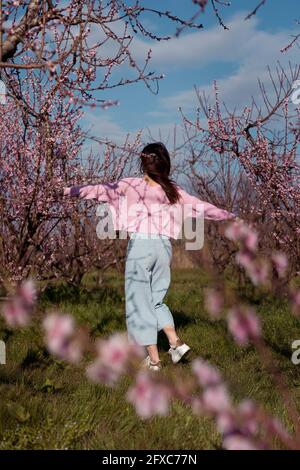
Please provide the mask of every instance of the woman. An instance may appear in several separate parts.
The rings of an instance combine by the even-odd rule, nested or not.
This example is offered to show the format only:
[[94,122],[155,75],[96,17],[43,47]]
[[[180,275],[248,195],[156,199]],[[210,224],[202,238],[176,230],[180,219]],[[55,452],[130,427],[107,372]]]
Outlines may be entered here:
[[[143,178],[130,177],[116,182],[95,185],[75,186],[64,189],[64,195],[76,196],[86,199],[95,199],[101,202],[108,202],[112,210],[114,229],[130,231],[130,238],[127,249],[125,273],[126,320],[129,340],[145,346],[148,352],[144,365],[152,370],[159,371],[161,366],[157,345],[157,332],[163,330],[169,341],[170,346],[169,353],[174,364],[179,362],[190,349],[188,345],[181,341],[176,332],[173,317],[164,301],[170,282],[170,267],[172,255],[172,247],[170,238],[178,238],[185,217],[191,216],[196,217],[202,216],[207,219],[216,220],[224,220],[234,218],[233,214],[202,201],[184,191],[169,178],[171,166],[169,153],[164,145],[160,142],[148,144],[143,150],[140,156],[140,168]],[[128,209],[124,210],[124,200]]]

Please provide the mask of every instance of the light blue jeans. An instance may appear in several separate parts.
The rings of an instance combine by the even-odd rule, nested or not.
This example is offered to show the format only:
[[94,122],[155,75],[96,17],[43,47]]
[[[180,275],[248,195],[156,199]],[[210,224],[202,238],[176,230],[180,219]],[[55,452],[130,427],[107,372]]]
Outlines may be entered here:
[[125,271],[126,322],[129,341],[137,342],[140,345],[150,345],[157,344],[157,336],[158,332],[167,326],[174,326],[174,322],[173,317],[168,307],[163,301],[169,287],[171,278],[170,271],[170,265],[172,257],[172,246],[169,238],[162,235],[155,235],[136,233],[132,233],[127,247]]

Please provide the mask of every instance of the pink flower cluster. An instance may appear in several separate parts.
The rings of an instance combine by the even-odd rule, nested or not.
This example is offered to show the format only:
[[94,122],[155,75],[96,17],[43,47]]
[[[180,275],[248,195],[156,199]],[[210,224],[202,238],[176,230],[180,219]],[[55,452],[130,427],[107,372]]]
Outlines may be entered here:
[[245,224],[243,221],[239,220],[232,223],[226,228],[225,234],[229,239],[235,242],[240,243],[242,247],[246,249],[250,252],[256,252],[258,244],[258,240],[257,233]]
[[203,390],[201,397],[198,396],[192,400],[193,409],[195,413],[204,413],[210,415],[215,419],[218,429],[222,436],[223,448],[229,450],[255,450],[260,448],[256,441],[255,436],[257,429],[257,424],[255,419],[255,406],[246,401],[237,407],[234,407],[226,387],[219,372],[207,362],[201,359],[196,359],[193,363],[193,371],[199,384]]
[[242,221],[238,221],[229,225],[224,234],[231,240],[239,244],[241,250],[237,253],[236,258],[237,263],[243,267],[254,285],[258,285],[263,284],[267,281],[269,272],[269,264],[264,260],[258,258],[256,254],[258,243],[257,233]]
[[288,261],[287,257],[284,253],[278,252],[276,252],[271,255],[271,259],[273,263],[275,269],[279,277],[282,278],[285,276],[287,268],[288,268]]
[[137,375],[135,385],[128,390],[127,397],[128,401],[134,405],[137,413],[142,419],[146,419],[156,415],[165,416],[169,413],[169,405],[172,394],[172,389],[164,384],[157,383],[149,372],[141,371]]
[[140,360],[144,355],[143,349],[135,343],[130,343],[125,335],[121,333],[115,333],[106,340],[98,340],[97,345],[96,343],[97,356],[96,360],[90,365],[88,367],[86,371],[88,378],[95,383],[102,383],[113,387],[119,380],[121,376],[128,372],[133,361]]
[[219,318],[223,307],[224,302],[223,297],[221,293],[215,289],[211,288],[207,288],[205,291],[205,307],[213,319],[215,319]]
[[[229,225],[224,234],[231,240],[240,244],[240,251],[237,253],[236,258],[237,263],[243,267],[246,271],[253,284],[256,285],[264,284],[267,282],[270,271],[270,263],[266,260],[257,256],[258,238],[256,232],[240,220]],[[280,252],[276,252],[271,255],[270,260],[279,278],[283,278],[286,272],[288,265],[288,260],[285,254]]]
[[11,327],[25,327],[30,322],[33,312],[35,303],[37,298],[36,289],[34,283],[31,279],[29,279],[22,282],[18,285],[14,296],[5,301],[2,308],[2,313],[7,324]]
[[242,346],[246,345],[252,341],[257,341],[261,336],[261,325],[260,321],[255,312],[253,308],[239,305],[234,307],[230,309],[227,320],[228,322],[228,327],[236,342]]
[[83,343],[80,336],[76,330],[75,326],[75,322],[72,316],[67,314],[51,313],[44,320],[43,325],[45,332],[45,340],[50,353],[58,357],[71,363],[77,363],[81,360],[83,353]]

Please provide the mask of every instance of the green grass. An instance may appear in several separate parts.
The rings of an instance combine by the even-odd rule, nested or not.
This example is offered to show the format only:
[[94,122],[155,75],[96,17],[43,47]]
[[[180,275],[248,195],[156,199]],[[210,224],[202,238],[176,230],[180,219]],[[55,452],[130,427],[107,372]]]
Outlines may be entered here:
[[[172,412],[169,418],[154,418],[145,422],[138,419],[131,405],[127,403],[125,397],[129,382],[126,377],[116,390],[88,383],[82,370],[50,357],[45,349],[37,321],[29,328],[12,332],[6,329],[2,320],[0,326],[0,338],[7,342],[7,364],[0,366],[0,449],[208,449],[220,449],[220,439],[210,419],[193,416],[190,409],[176,402],[172,405]],[[234,344],[227,332],[225,322],[211,322],[203,307],[203,289],[207,284],[206,276],[198,270],[176,270],[173,274],[172,284],[166,300],[173,312],[180,336],[189,343],[193,351],[188,361],[197,356],[202,356],[220,369],[224,375],[236,400],[248,397],[259,401],[272,413],[287,422],[286,412],[271,380],[261,365],[256,351],[252,348],[240,348]],[[108,272],[102,289],[94,289],[90,294],[61,285],[48,289],[40,300],[39,321],[46,309],[72,313],[80,323],[88,323],[94,336],[104,336],[112,332],[125,330],[123,278],[114,272]],[[246,290],[239,294],[246,299],[250,297],[262,318],[265,336],[276,360],[285,373],[290,391],[298,402],[300,397],[300,367],[291,363],[291,342],[300,338],[300,326],[294,317],[289,313],[287,305],[265,295],[257,294]],[[189,362],[172,367],[167,354],[167,343],[161,336],[159,342],[161,348],[165,374],[176,374],[180,377],[189,371]],[[86,278],[86,285],[92,288],[94,279],[92,274]]]

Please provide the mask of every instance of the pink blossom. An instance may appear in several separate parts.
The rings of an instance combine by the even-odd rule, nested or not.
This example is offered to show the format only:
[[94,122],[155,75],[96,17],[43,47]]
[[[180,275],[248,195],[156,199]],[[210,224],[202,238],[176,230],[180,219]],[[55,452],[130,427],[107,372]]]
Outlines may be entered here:
[[106,340],[100,340],[97,345],[99,357],[104,365],[108,366],[114,370],[119,373],[125,373],[127,364],[130,358],[137,357],[142,357],[144,354],[143,349],[137,345],[129,342],[125,334],[119,333],[115,333]]
[[253,257],[253,255],[246,251],[241,251],[237,253],[236,258],[237,263],[244,267],[247,273],[254,285],[257,285],[265,283],[268,277],[269,269],[268,263],[264,260],[258,260]]
[[228,318],[228,327],[236,342],[241,345],[247,345],[251,341],[259,339],[261,335],[261,326],[260,321],[257,316],[255,312],[251,307],[243,308],[235,307],[230,310]]
[[28,279],[24,281],[23,281],[18,288],[17,293],[19,297],[23,300],[24,304],[28,306],[29,307],[33,307],[37,299],[37,294],[35,285],[33,280],[32,279]]
[[3,305],[2,312],[5,320],[8,326],[15,328],[18,327],[24,327],[28,324],[30,320],[30,316],[28,313],[28,311],[18,297],[7,300]]
[[249,438],[242,435],[238,433],[225,437],[223,441],[223,448],[227,450],[260,450],[260,448]]
[[98,341],[96,347],[98,355],[96,360],[87,368],[86,372],[88,377],[95,383],[103,383],[113,387],[117,383],[121,376],[127,372],[130,361],[144,356],[143,348],[136,344],[129,342],[126,335],[122,333],[115,333],[105,340],[102,339]]
[[221,377],[218,371],[207,362],[203,360],[198,358],[193,361],[192,365],[192,369],[198,380],[199,384],[203,387],[207,387],[212,385],[216,385],[221,383]]
[[135,385],[128,390],[127,397],[128,401],[134,405],[137,413],[141,418],[146,419],[156,415],[165,416],[169,413],[169,403],[171,396],[170,389],[163,385],[156,383],[148,373],[141,371],[137,376]]
[[255,231],[249,229],[244,241],[246,248],[251,251],[256,251],[258,242],[258,238],[256,232],[253,232]]
[[231,433],[237,429],[237,425],[235,417],[231,410],[224,410],[226,411],[221,411],[216,417],[216,421],[217,427],[220,433],[223,435]]
[[252,255],[247,251],[241,251],[236,254],[236,259],[237,263],[244,267],[247,270],[251,270],[254,259]]
[[209,412],[216,413],[227,411],[231,409],[231,403],[229,395],[226,386],[222,384],[219,384],[214,386],[210,386],[205,389],[202,396],[203,404],[204,409]]
[[240,416],[240,418],[242,422],[241,426],[242,428],[244,433],[250,434],[254,435],[257,431],[258,426],[257,419],[257,407],[255,403],[253,401],[249,400],[245,400],[239,404],[238,408],[238,412]]
[[208,288],[205,292],[205,306],[207,310],[211,315],[214,318],[219,318],[221,310],[223,306],[223,298],[221,294],[217,291],[215,289]]
[[49,352],[69,362],[74,363],[79,362],[82,356],[82,347],[79,340],[76,340],[75,335],[75,323],[73,317],[70,315],[63,315],[54,313],[48,315],[42,323],[46,333],[46,341]]
[[243,222],[241,221],[237,221],[230,224],[226,229],[225,234],[230,240],[241,243],[243,247],[252,252],[256,251],[257,247],[258,240],[257,233]]
[[88,366],[86,370],[87,377],[94,383],[102,383],[112,387],[119,381],[120,375],[117,371],[110,367],[106,365],[100,360],[98,359]]
[[285,274],[286,270],[288,266],[288,261],[287,256],[283,253],[277,252],[279,253],[273,253],[271,257],[272,260],[274,264],[274,266],[278,274],[278,276],[282,278]]
[[263,260],[260,260],[260,262],[256,261],[257,262],[253,263],[248,267],[247,272],[253,284],[256,285],[264,284],[267,280],[268,275],[269,271],[269,267],[267,262]]
[[36,300],[36,291],[34,282],[30,279],[24,281],[17,287],[16,294],[3,303],[2,312],[5,320],[7,324],[11,327],[23,327],[27,326],[30,321],[32,316],[33,310]]

